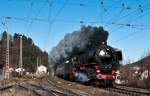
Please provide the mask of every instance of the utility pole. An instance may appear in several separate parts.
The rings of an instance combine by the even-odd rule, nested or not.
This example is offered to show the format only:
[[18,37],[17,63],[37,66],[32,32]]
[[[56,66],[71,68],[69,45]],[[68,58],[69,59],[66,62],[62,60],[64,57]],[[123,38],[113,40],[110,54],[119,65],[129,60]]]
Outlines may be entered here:
[[9,79],[9,74],[10,76],[9,69],[9,35],[7,34],[6,38],[7,36],[6,43],[6,54],[5,67],[5,78]]
[[41,57],[40,59],[40,66],[41,64]]
[[20,36],[20,55],[19,64],[19,68],[21,68],[21,71],[20,73],[21,77],[23,73],[22,60],[22,36]]
[[37,57],[37,71],[38,69],[39,63],[38,59],[38,55]]

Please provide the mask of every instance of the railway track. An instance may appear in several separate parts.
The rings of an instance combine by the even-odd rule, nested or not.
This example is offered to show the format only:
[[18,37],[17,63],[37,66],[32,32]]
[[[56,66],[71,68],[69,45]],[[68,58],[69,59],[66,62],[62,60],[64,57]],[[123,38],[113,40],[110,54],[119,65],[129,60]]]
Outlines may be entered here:
[[35,84],[27,82],[23,84],[20,84],[16,85],[20,88],[22,88],[26,90],[27,91],[31,91],[35,94],[37,95],[35,96],[66,96],[63,92],[55,90],[48,88],[48,85],[43,86],[42,84]]
[[[50,81],[46,84],[43,82],[39,80],[39,81],[37,80],[33,81],[35,80],[31,81],[33,80],[29,81],[27,80],[23,80],[19,79],[21,80],[14,80],[13,83],[9,83],[11,84],[7,83],[3,84],[3,86],[0,86],[0,92],[7,92],[7,90],[13,90],[11,89],[18,90],[23,90],[28,93],[32,93],[34,94],[33,96],[79,96],[72,92],[63,88],[56,86],[56,84],[50,83]],[[29,95],[31,96],[33,95]]]
[[53,85],[51,86],[47,89],[51,88],[49,89],[65,94],[62,96],[79,96],[79,94],[73,92],[65,88],[62,88],[62,86],[57,85],[48,79],[45,80],[50,84],[48,85]]
[[105,89],[111,92],[115,92],[114,93],[126,96],[150,96],[150,90],[138,88],[131,87],[125,86],[116,86],[112,88],[107,88]]
[[30,84],[24,84],[26,85],[22,84],[20,85],[16,85],[20,88],[22,88],[29,92],[29,91],[34,93],[35,94],[37,95],[35,96],[58,96],[52,92],[49,91],[44,89],[40,86],[38,86]]
[[[106,88],[100,88],[100,89],[104,90],[103,89],[108,92],[115,94],[118,96],[150,96],[150,89],[142,88],[138,88],[126,86],[120,85],[122,86],[119,85],[114,86],[112,89],[112,87]],[[93,87],[99,88],[100,87],[98,86],[94,85],[96,86],[90,86]],[[48,79],[49,83],[53,83],[53,82],[49,80]],[[58,85],[57,85],[58,87],[60,86]]]
[[32,92],[37,96],[44,96],[45,94],[45,92],[36,90],[37,89],[33,89],[26,86],[21,85],[17,85],[18,88],[26,90],[28,92]]
[[13,84],[9,85],[8,85],[1,87],[0,86],[0,91],[2,91],[13,87],[15,85]]
[[[1,92],[5,92],[5,90],[10,89],[24,90],[26,92],[32,93],[35,95],[29,95],[32,96],[83,96],[79,93],[71,90],[58,84],[54,81],[49,78],[44,78],[46,79],[38,80],[22,80],[20,81],[16,80],[16,81],[12,83],[8,83],[2,86],[0,86],[0,90]],[[105,88],[104,91],[106,88],[107,94],[108,92],[111,93],[115,94],[119,96],[120,96],[124,95],[122,96],[150,96],[150,89],[137,88],[126,86],[121,86],[117,85],[112,88],[113,87]],[[85,96],[93,96],[88,94]],[[91,89],[90,91],[92,91]]]
[[16,83],[14,82],[10,82],[6,80],[2,80],[4,81],[0,81],[0,91],[3,91],[13,87],[13,85],[14,87]]
[[44,79],[44,80],[32,82],[18,83],[18,85],[16,85],[28,91],[32,91],[33,92],[38,96],[80,96],[78,95],[75,93],[74,93],[69,90],[65,89],[60,86],[58,88],[58,86],[47,79]]
[[[51,95],[58,96],[66,96],[66,94],[64,92],[60,91],[56,88],[52,88],[51,89],[52,85],[48,85],[50,86],[46,85],[48,86],[41,84],[37,85],[33,84],[29,84],[32,86],[36,88],[40,88],[38,89],[43,90],[47,92],[48,93],[50,93],[49,96],[53,96]],[[48,96],[47,94],[46,96]]]

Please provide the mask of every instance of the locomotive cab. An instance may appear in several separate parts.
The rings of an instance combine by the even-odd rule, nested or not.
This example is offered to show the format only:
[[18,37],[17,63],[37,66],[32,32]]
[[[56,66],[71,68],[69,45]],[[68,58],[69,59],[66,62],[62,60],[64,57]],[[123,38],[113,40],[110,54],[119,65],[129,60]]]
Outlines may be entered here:
[[122,54],[121,50],[116,49],[118,50],[114,51],[116,52],[118,59],[118,60],[122,61],[123,57],[122,59]]

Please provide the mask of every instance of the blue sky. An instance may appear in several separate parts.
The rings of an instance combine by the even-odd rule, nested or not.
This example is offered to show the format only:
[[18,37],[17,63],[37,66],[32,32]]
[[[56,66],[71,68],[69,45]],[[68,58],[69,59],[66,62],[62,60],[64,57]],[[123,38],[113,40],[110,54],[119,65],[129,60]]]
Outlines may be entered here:
[[131,61],[134,61],[141,57],[150,47],[150,38],[149,40],[150,34],[150,19],[149,21],[150,13],[150,0],[0,0],[0,30],[1,34],[6,29],[10,34],[16,33],[14,32],[24,34],[32,38],[35,44],[39,46],[43,50],[50,51],[52,47],[56,46],[58,42],[62,39],[66,33],[70,33],[76,30],[79,30],[82,24],[88,25],[99,26],[103,26],[105,30],[109,32],[108,44],[115,47],[120,49],[123,51],[124,61],[131,59]]

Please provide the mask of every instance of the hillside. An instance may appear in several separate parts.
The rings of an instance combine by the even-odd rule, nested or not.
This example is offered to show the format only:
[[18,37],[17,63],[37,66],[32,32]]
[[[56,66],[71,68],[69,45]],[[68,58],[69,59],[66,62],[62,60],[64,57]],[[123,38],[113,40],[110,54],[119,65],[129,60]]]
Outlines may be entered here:
[[145,57],[140,60],[138,60],[138,61],[131,64],[128,64],[124,66],[120,69],[121,71],[122,80],[125,82],[123,83],[125,83],[132,86],[140,86],[144,87],[148,88],[146,87],[150,88],[150,55],[149,55]]
[[38,59],[38,63],[39,65],[42,64],[47,66],[48,64],[48,56],[47,52],[43,52],[38,46],[36,46],[30,37],[26,37],[25,35],[15,33],[13,36],[7,34],[6,30],[5,32],[3,32],[1,36],[2,36],[0,40],[0,65],[3,67],[5,67],[6,61],[6,48],[7,36],[9,36],[9,61],[10,67],[14,68],[18,68],[19,64],[19,58],[20,54],[19,56],[20,50],[20,36],[22,36],[22,55],[23,69],[24,67],[27,71],[31,72],[35,71],[35,69],[37,65],[37,57]]

